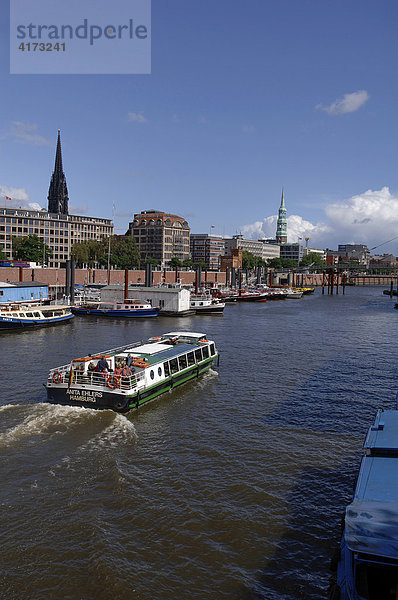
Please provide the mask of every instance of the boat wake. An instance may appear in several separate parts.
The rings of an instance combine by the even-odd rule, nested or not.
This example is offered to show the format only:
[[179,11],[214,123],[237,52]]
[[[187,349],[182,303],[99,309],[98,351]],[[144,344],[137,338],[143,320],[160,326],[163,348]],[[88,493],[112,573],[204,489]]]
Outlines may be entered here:
[[97,434],[87,442],[79,447],[77,451],[91,451],[102,450],[112,448],[118,448],[125,445],[137,442],[138,438],[134,424],[125,417],[114,412],[112,422],[102,431]]
[[34,405],[7,405],[0,407],[3,417],[0,429],[0,448],[22,445],[29,445],[56,440],[68,439],[69,444],[74,441],[79,449],[94,447],[115,447],[138,438],[133,424],[123,416],[111,411],[97,411],[85,408],[45,404]]

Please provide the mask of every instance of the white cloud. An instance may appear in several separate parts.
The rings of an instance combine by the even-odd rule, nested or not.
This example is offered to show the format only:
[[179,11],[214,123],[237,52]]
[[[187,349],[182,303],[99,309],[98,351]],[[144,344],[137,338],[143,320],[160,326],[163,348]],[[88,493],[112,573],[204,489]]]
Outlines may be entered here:
[[[300,238],[310,237],[313,243],[321,242],[329,231],[329,227],[323,223],[319,223],[315,225],[308,221],[297,215],[290,215],[287,219],[288,243],[295,243]],[[242,234],[250,239],[275,238],[277,223],[277,214],[269,217],[264,218],[263,221],[258,221],[250,225],[246,225],[242,227]]]
[[363,105],[366,103],[369,98],[368,92],[364,90],[362,90],[349,94],[345,94],[343,98],[336,100],[329,105],[318,104],[315,109],[323,110],[331,115],[339,115],[356,111]]
[[[39,204],[29,201],[29,196],[24,188],[18,188],[0,185],[0,202],[1,206],[13,208],[24,208],[32,210],[41,210],[42,208]],[[6,197],[12,199],[7,201]]]
[[380,190],[369,190],[361,194],[353,196],[345,202],[332,204],[326,207],[325,212],[333,229],[338,229],[347,241],[342,243],[364,243],[371,247],[398,236],[398,197],[392,195],[388,187],[384,187]]
[[[325,221],[314,224],[297,215],[291,215],[287,217],[288,242],[297,242],[298,238],[310,237],[309,247],[337,249],[338,244],[366,244],[370,249],[380,245],[380,252],[389,252],[398,255],[398,240],[394,240],[391,244],[383,244],[398,236],[398,197],[391,194],[389,187],[384,187],[380,190],[369,190],[338,203],[333,203],[325,206]],[[251,224],[245,225],[241,228],[243,235],[251,239],[259,239],[265,237],[275,237],[277,221],[277,216],[273,215]],[[286,204],[288,210],[289,202],[287,197]]]
[[40,135],[36,133],[38,128],[37,124],[32,124],[26,123],[19,121],[13,121],[11,125],[11,129],[9,134],[16,142],[40,146],[46,145],[49,146],[54,146],[53,142]]
[[140,113],[129,112],[128,115],[128,121],[131,122],[137,122],[143,124],[143,123],[147,123],[147,119]]

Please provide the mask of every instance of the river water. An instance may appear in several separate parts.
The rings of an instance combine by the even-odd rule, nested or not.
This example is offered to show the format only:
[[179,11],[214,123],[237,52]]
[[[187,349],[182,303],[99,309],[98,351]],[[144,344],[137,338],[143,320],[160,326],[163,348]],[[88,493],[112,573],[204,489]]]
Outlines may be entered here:
[[[351,496],[365,434],[378,408],[395,408],[395,369],[398,312],[380,287],[347,288],[345,296],[322,296],[319,290],[303,299],[227,306],[223,315],[149,319],[142,321],[111,321],[77,317],[69,324],[35,331],[0,334],[1,361],[0,446],[1,466],[0,509],[1,529],[0,598],[6,600],[223,600],[312,600],[326,598],[329,558],[339,535],[340,518]],[[202,331],[217,343],[221,356],[219,369],[179,388],[126,417],[112,412],[47,405],[43,386],[48,370],[73,358],[172,330]]]

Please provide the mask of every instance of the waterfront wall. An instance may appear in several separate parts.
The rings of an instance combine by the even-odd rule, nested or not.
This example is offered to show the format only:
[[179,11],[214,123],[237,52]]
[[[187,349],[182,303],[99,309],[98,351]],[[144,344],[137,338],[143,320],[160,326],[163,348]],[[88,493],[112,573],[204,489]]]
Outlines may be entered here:
[[[53,268],[41,269],[0,267],[0,282],[35,281],[46,284],[52,288],[57,286],[61,288],[65,286],[65,269],[57,269]],[[285,285],[289,283],[293,286],[322,286],[323,274],[306,274],[294,273],[273,273],[271,283]],[[176,278],[184,285],[194,285],[196,275],[195,271],[178,271],[177,276],[175,270],[163,271],[153,271],[153,285],[164,283],[176,283]],[[395,286],[398,284],[398,275],[357,275],[359,276],[348,276],[347,283],[353,285],[381,285],[390,286],[392,280]],[[96,283],[107,284],[107,270],[102,269],[75,269],[75,283],[82,285]],[[209,272],[201,274],[201,283],[226,285],[226,272]],[[145,284],[145,270],[129,270],[129,284]],[[110,270],[110,283],[124,284],[125,270]],[[270,281],[269,273],[266,280]],[[244,277],[242,283],[246,282]]]
[[[53,268],[41,269],[0,267],[0,282],[6,282],[13,283],[21,281],[35,281],[49,285],[51,287],[64,287],[65,283],[66,273],[65,269],[57,269]],[[153,285],[164,283],[175,283],[177,279],[184,285],[194,285],[196,274],[194,271],[174,271],[163,271],[153,271]],[[82,285],[95,283],[102,284],[106,284],[108,279],[107,270],[91,269],[75,269],[75,284],[80,284]],[[202,272],[201,278],[201,282],[225,284],[226,278],[225,272]],[[129,270],[129,284],[145,284],[145,270]],[[115,283],[124,284],[125,270],[110,270],[110,284]]]

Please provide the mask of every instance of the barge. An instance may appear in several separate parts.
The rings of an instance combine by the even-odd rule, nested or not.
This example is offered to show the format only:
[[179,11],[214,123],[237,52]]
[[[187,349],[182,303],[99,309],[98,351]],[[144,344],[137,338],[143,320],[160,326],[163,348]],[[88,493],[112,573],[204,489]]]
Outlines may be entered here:
[[99,409],[110,409],[119,412],[125,412],[143,405],[169,390],[197,377],[208,371],[213,364],[218,362],[219,355],[214,341],[208,340],[204,333],[182,332],[168,332],[159,337],[153,337],[146,341],[141,341],[95,354],[73,359],[69,364],[51,369],[45,386],[47,391],[47,400],[51,403]]
[[364,454],[352,501],[346,509],[341,542],[331,563],[331,567],[336,573],[329,590],[328,600],[396,600],[398,596],[398,410],[379,410],[374,425],[370,427],[364,445]]

